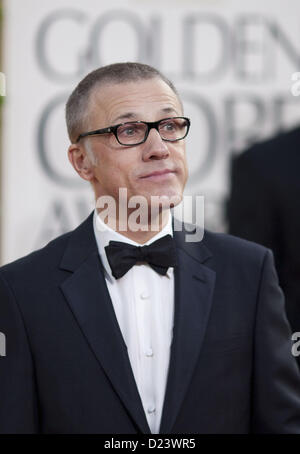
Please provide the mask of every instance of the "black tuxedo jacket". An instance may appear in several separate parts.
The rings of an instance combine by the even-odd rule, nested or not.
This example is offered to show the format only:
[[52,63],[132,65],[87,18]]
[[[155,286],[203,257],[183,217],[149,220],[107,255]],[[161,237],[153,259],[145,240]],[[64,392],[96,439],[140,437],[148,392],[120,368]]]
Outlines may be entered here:
[[[269,140],[256,144],[233,160],[232,165],[231,191],[228,209],[229,233],[261,244],[273,250],[280,285],[285,295],[287,315],[293,332],[300,332],[300,179],[299,175],[300,163],[300,126],[290,131],[283,133]],[[300,367],[300,356],[297,361]]]
[[[150,433],[127,353],[108,292],[93,232],[92,215],[76,229],[50,242],[46,247],[0,269],[0,331],[6,334],[7,346],[6,356],[0,358],[0,432],[5,433],[96,433],[118,434]],[[169,369],[160,433],[300,433],[300,374],[291,352],[290,329],[285,315],[283,296],[277,282],[271,252],[261,246],[223,234],[206,233],[203,241],[196,243],[184,242],[185,232],[174,231],[179,265],[175,268],[175,317]]]

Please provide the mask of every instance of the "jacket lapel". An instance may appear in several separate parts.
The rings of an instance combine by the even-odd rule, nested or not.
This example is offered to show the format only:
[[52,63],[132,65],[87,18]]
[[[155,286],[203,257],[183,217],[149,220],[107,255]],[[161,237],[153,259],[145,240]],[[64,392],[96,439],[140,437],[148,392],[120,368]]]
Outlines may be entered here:
[[61,285],[62,291],[82,331],[101,366],[107,375],[124,405],[131,415],[136,424],[143,433],[151,433],[149,428],[135,381],[127,351],[112,305],[106,284],[101,262],[98,253],[96,242],[94,237],[92,215],[73,232],[61,263],[61,268],[73,272]]
[[206,328],[212,302],[215,280],[215,272],[202,263],[212,256],[203,242],[189,243],[184,242],[184,232],[174,231],[174,238],[176,242],[178,258],[178,265],[175,270],[175,309],[173,338],[171,349],[170,362],[162,417],[160,429],[160,433],[170,433],[182,404],[198,359]]

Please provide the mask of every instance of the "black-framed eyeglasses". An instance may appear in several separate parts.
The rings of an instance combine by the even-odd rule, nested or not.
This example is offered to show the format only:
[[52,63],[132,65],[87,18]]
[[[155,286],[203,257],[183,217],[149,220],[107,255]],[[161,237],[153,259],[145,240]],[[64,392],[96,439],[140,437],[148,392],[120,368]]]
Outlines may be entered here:
[[165,118],[155,122],[136,121],[126,122],[105,128],[83,133],[78,136],[77,142],[82,138],[93,135],[97,135],[113,133],[119,143],[120,144],[126,146],[132,146],[144,143],[147,139],[150,129],[155,128],[159,133],[162,140],[172,142],[184,139],[188,134],[190,126],[190,122],[189,118],[183,117],[172,117],[168,118]]

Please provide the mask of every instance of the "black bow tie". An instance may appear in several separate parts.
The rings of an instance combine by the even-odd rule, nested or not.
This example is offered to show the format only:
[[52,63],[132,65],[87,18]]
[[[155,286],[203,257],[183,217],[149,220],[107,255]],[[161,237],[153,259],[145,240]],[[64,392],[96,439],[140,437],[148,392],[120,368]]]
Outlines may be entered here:
[[165,275],[169,267],[174,267],[176,264],[176,252],[174,240],[171,235],[166,235],[149,245],[141,246],[135,246],[124,242],[110,241],[108,246],[105,247],[105,250],[109,264],[111,268],[113,276],[117,279],[121,277],[137,262],[146,262],[157,272],[162,275]]

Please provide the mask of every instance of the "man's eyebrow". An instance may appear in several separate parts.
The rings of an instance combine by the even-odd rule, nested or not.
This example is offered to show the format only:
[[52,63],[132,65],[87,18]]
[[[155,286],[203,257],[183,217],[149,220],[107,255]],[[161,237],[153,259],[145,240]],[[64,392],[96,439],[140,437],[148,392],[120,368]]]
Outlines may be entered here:
[[[127,112],[123,114],[118,116],[113,120],[113,124],[115,124],[119,121],[126,120],[140,120],[140,116],[136,113],[132,112]],[[178,112],[174,108],[170,107],[164,107],[166,108],[162,108],[161,111],[163,113],[168,113],[166,114],[174,113],[178,116]]]
[[124,120],[129,119],[127,120],[133,119],[137,119],[138,117],[136,113],[132,112],[128,112],[126,113],[125,113],[115,118],[113,121],[114,125],[117,121],[122,120]]
[[160,110],[164,113],[174,113],[178,114],[177,113],[176,109],[175,109],[171,107],[167,107]]

